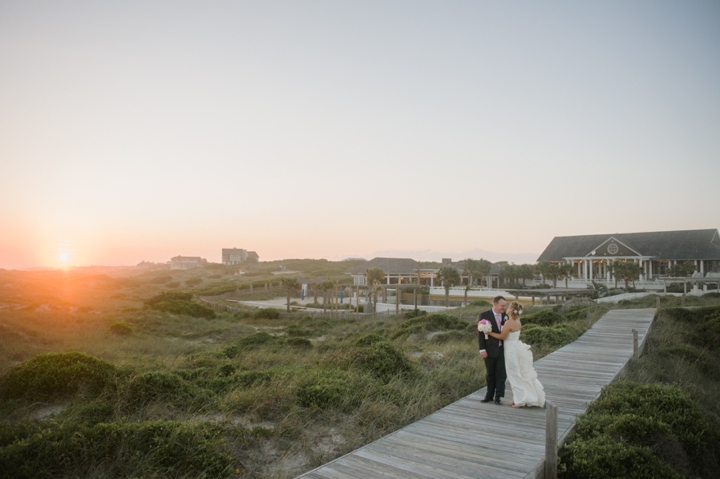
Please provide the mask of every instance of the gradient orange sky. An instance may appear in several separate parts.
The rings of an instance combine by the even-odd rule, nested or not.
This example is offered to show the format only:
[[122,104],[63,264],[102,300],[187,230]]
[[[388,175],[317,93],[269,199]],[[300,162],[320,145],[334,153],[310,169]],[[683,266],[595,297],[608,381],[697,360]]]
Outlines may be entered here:
[[132,265],[142,261],[164,262],[177,255],[200,256],[219,263],[221,248],[238,247],[257,251],[261,259],[408,256],[420,260],[470,257],[532,263],[555,235],[718,228],[720,215],[717,187],[720,175],[720,7],[717,2],[594,2],[589,4],[455,1],[334,2],[330,1],[165,2],[2,1],[0,13],[0,269],[71,265]]

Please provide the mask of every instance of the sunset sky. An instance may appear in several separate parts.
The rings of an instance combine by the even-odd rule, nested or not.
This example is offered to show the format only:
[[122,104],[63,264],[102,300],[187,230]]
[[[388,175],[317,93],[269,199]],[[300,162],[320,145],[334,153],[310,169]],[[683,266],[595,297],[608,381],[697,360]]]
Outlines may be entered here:
[[200,256],[219,263],[221,248],[238,247],[257,251],[261,259],[405,256],[421,260],[471,257],[532,263],[554,236],[718,228],[720,219],[720,1],[614,1],[592,2],[402,1],[1,1],[0,6],[0,268],[95,265],[134,265],[141,261],[165,262],[175,255]]

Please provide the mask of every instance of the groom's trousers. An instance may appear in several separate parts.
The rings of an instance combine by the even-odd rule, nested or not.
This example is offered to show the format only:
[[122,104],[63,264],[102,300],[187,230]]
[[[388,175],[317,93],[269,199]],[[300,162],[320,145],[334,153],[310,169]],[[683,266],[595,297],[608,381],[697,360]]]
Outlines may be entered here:
[[487,388],[486,397],[497,399],[504,397],[505,391],[505,385],[507,377],[505,365],[505,361],[503,348],[501,346],[500,350],[500,354],[494,358],[489,356],[484,359],[487,373]]

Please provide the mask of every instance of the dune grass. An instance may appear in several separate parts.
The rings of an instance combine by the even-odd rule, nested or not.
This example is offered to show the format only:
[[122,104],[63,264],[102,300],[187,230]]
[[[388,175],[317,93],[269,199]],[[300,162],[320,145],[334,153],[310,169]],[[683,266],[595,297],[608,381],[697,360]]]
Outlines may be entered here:
[[[478,304],[441,314],[422,315],[412,318],[388,316],[347,319],[283,315],[278,318],[237,317],[219,312],[213,320],[149,308],[146,301],[167,290],[167,284],[185,281],[183,276],[162,271],[126,278],[46,277],[0,272],[0,290],[2,347],[0,351],[0,457],[0,469],[12,472],[13,477],[219,477],[290,478],[383,436],[483,387],[485,372],[477,351],[476,317],[488,305]],[[606,307],[577,308],[564,314],[528,306],[524,320],[536,359],[573,340],[604,313]],[[216,272],[203,276],[203,288],[213,288],[213,281],[226,282],[228,276]],[[47,377],[73,377],[59,390]],[[73,459],[60,465],[50,457],[70,453]],[[175,459],[192,453],[191,463]],[[314,266],[338,268],[323,262]],[[64,288],[51,287],[60,280]]]

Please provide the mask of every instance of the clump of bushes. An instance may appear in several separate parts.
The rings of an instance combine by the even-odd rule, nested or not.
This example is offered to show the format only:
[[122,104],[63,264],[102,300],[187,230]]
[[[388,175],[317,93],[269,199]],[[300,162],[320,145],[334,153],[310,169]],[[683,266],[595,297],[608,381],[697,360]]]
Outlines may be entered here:
[[170,291],[166,292],[162,292],[148,299],[144,300],[144,304],[150,306],[163,302],[174,301],[188,301],[192,300],[193,294],[177,291]]
[[0,449],[0,470],[8,477],[18,478],[49,477],[85,477],[89,471],[102,471],[105,477],[228,477],[233,470],[233,458],[229,455],[223,427],[209,423],[185,423],[169,421],[157,421],[141,423],[100,423],[89,427],[73,425],[44,427],[26,438],[14,442]]
[[582,334],[583,330],[573,327],[565,322],[554,326],[540,326],[532,324],[523,325],[521,336],[523,341],[531,345],[537,345],[541,344],[546,346],[553,347],[561,346],[569,343],[575,340]]
[[491,307],[491,303],[485,300],[477,299],[473,300],[470,304],[470,306],[479,307]]
[[277,338],[265,332],[257,332],[238,340],[223,348],[222,351],[227,357],[231,359],[237,356],[242,350],[266,344],[277,340]]
[[304,337],[292,337],[286,339],[285,342],[288,345],[293,347],[305,349],[309,349],[313,347],[311,341]]
[[387,340],[384,337],[376,333],[370,333],[362,336],[356,340],[355,344],[360,347],[371,346],[376,343]]
[[194,277],[196,278],[192,278],[185,280],[185,284],[189,286],[194,286],[199,284],[203,282],[203,279],[198,277]]
[[359,368],[372,374],[383,382],[388,382],[397,375],[407,375],[414,372],[414,368],[403,353],[397,349],[394,345],[387,341],[380,341],[366,348],[359,350],[354,359],[353,364]]
[[189,388],[187,383],[182,378],[175,374],[168,372],[163,372],[155,371],[141,374],[132,378],[128,384],[126,398],[130,404],[139,405],[152,401],[161,400],[171,400],[176,397],[187,393]]
[[277,319],[280,317],[280,313],[277,309],[273,308],[266,308],[258,310],[253,314],[254,318],[263,319]]
[[418,317],[427,315],[427,311],[418,309],[419,308],[416,308],[412,310],[404,313],[404,317],[407,319],[410,319]]
[[74,395],[80,392],[91,395],[97,395],[109,384],[116,371],[115,367],[109,363],[80,352],[68,352],[66,353],[46,353],[37,356],[16,366],[0,379],[0,398],[13,399],[45,400]]
[[296,394],[296,398],[299,404],[305,407],[315,407],[322,408],[338,405],[349,391],[345,372],[336,370],[323,370],[313,376],[305,383],[299,387]]
[[527,315],[522,317],[522,321],[523,325],[530,324],[542,326],[552,326],[559,323],[563,321],[563,316],[557,312],[553,311],[549,309],[543,309],[535,313]]
[[400,324],[391,339],[394,339],[416,333],[446,330],[463,330],[467,328],[468,324],[455,316],[444,313],[434,313],[409,319]]
[[605,387],[599,399],[591,404],[586,414],[579,418],[575,431],[561,451],[561,477],[628,477],[643,478],[666,477],[670,478],[691,476],[711,477],[718,467],[717,460],[720,450],[720,428],[705,418],[700,410],[682,390],[673,386],[627,382],[618,382]]
[[116,322],[111,325],[109,329],[112,333],[119,335],[131,335],[133,331],[131,327],[127,324],[123,322]]

